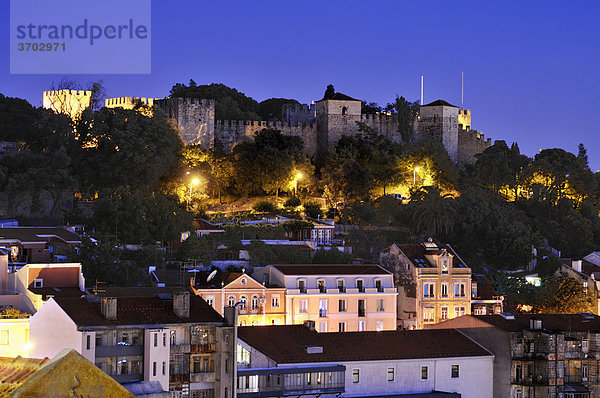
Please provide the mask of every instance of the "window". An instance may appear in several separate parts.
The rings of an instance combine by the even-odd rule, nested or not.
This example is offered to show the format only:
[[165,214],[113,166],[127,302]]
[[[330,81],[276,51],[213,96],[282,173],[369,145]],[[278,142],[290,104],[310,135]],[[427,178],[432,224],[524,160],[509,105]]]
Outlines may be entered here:
[[235,296],[230,295],[227,302],[229,307],[233,307],[235,305],[236,301]]
[[86,337],[86,349],[89,350],[90,350],[91,346],[91,335],[88,334]]
[[347,308],[346,305],[347,303],[345,299],[342,299],[338,301],[339,305],[339,312],[346,312]]
[[326,317],[327,315],[327,299],[320,299],[319,302],[319,316],[322,317]]
[[455,283],[455,297],[465,297],[465,284],[463,283]]
[[454,378],[458,378],[459,376],[459,365],[452,365],[451,372],[451,377]]
[[448,274],[449,272],[449,258],[442,258],[441,261],[441,273],[444,274]]
[[327,322],[320,322],[319,325],[319,331],[320,333],[324,333],[327,332]]
[[300,300],[298,304],[299,307],[298,310],[299,313],[307,313],[307,304],[308,304],[307,300]]
[[162,375],[166,375],[166,363],[164,360],[162,363]]
[[240,309],[246,309],[247,297],[245,295],[241,295],[243,296],[240,296],[240,303],[243,303],[241,304],[240,305]]
[[423,286],[423,297],[428,298],[433,298],[434,296],[434,283],[432,282],[428,283],[424,283]]
[[589,376],[589,371],[588,364],[586,363],[582,363],[582,381],[587,381]]
[[435,308],[433,307],[425,307],[423,310],[423,321],[426,322],[434,322],[435,320]]
[[441,306],[441,314],[440,319],[443,320],[447,320],[448,318],[448,308],[447,306],[443,306],[442,308]]
[[176,331],[174,330],[170,330],[170,345],[176,345]]
[[158,345],[158,333],[154,333],[153,336],[153,341],[154,347],[157,347]]
[[251,297],[251,309],[254,311],[258,309],[259,305],[259,297],[255,295]]
[[337,281],[337,283],[338,291],[342,293],[345,292],[344,280],[342,279],[341,279]]
[[227,359],[225,359],[225,372],[228,373],[229,373],[229,360]]
[[384,299],[377,299],[377,312],[384,312]]
[[421,369],[421,379],[424,380],[428,379],[428,367],[426,366],[422,366]]
[[352,382],[355,383],[359,383],[360,381],[360,370],[358,369],[353,369],[352,372]]
[[587,340],[582,340],[582,350],[585,354],[586,353],[589,351],[589,341]]
[[515,380],[518,384],[522,379],[522,365],[520,364],[516,364],[515,369]]
[[359,292],[364,293],[364,281],[359,279],[359,280],[356,281],[356,286]]
[[376,324],[376,330],[378,331],[382,331],[383,329],[383,321],[377,321]]
[[206,301],[208,305],[214,308],[214,300],[215,300],[214,296],[207,296],[205,301]]
[[347,115],[347,107],[342,107],[342,115]]
[[302,293],[306,293],[306,282],[303,280],[299,280],[297,281],[298,285],[298,288],[301,294]]
[[377,292],[383,292],[383,290],[382,281],[380,280],[376,280],[375,282],[375,286],[377,290]]
[[361,320],[359,320],[358,323],[358,331],[364,331],[365,329],[365,321]]
[[358,302],[358,316],[361,317],[365,317],[365,300],[363,299],[359,299]]
[[465,315],[465,307],[463,306],[457,306],[459,307],[454,307],[454,317],[456,318]]
[[279,304],[280,296],[278,295],[274,296],[272,296],[271,305],[273,308],[277,308],[281,305]]
[[448,297],[448,283],[442,283],[441,286],[441,296],[444,297]]
[[387,370],[387,381],[389,382],[393,382],[395,378],[395,369],[392,367],[388,367]]
[[346,322],[339,322],[338,325],[338,331],[341,332],[345,332],[346,330]]
[[516,391],[515,389],[515,398],[523,398],[522,391],[521,389],[517,389]]
[[163,340],[163,347],[166,347],[166,333],[164,333],[162,334]]
[[320,293],[326,293],[325,281],[323,280],[319,280],[317,283],[317,288],[318,288]]
[[39,278],[41,279],[35,279],[34,282],[34,288],[43,288],[43,279]]
[[155,362],[153,362],[153,376],[156,376],[157,368],[157,363]]
[[250,351],[248,350],[244,347],[240,345],[238,345],[237,356],[237,363],[240,364],[249,365],[250,363]]

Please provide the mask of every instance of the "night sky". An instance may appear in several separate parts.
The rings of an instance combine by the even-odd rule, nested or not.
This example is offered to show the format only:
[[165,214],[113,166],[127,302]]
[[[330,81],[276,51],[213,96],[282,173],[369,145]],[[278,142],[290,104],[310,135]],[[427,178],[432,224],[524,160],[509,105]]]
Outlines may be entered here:
[[[334,83],[336,90],[353,97],[384,105],[400,95],[414,101],[420,97],[420,75],[425,75],[425,103],[440,98],[460,106],[460,73],[465,72],[465,107],[473,111],[472,127],[495,140],[517,141],[523,153],[533,155],[541,148],[560,147],[576,153],[579,142],[586,144],[592,169],[600,169],[600,124],[596,117],[600,110],[600,1],[557,2],[523,1],[490,2],[344,1],[162,1],[154,0],[152,4],[152,75],[74,75],[82,84],[102,78],[109,96],[167,96],[172,85],[194,79],[198,84],[223,83],[239,90],[259,101],[273,97],[295,98],[304,103],[321,98],[327,84]],[[0,58],[0,91],[3,95],[26,98],[35,106],[41,106],[42,92],[61,79],[62,75],[9,75],[9,58]],[[9,1],[3,0],[0,5],[0,53],[8,55]]]

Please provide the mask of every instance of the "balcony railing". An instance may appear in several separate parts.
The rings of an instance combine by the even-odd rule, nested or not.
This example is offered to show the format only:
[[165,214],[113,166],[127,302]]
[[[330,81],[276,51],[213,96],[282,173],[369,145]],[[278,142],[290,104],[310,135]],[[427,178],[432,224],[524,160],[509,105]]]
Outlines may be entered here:
[[208,353],[215,352],[216,350],[216,344],[214,343],[209,343],[205,344],[191,344],[190,347],[190,352],[195,353]]

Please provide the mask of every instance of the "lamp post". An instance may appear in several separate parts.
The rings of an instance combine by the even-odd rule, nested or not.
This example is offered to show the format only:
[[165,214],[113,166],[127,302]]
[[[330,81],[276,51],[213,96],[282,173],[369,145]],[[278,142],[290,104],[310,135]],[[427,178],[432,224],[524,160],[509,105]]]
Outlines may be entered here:
[[199,180],[196,178],[195,178],[191,180],[190,185],[188,201],[188,207],[190,206],[192,198],[192,193],[193,185],[195,185],[199,183]]
[[302,176],[302,174],[300,172],[295,176],[294,181],[294,196],[297,196],[297,182]]
[[416,185],[416,172],[420,170],[419,167],[415,167],[413,171],[413,185]]

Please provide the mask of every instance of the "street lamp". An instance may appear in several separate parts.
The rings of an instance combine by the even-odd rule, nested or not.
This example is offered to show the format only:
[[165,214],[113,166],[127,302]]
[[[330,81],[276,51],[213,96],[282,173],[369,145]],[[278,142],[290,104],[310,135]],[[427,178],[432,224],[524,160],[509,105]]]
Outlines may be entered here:
[[200,181],[196,178],[195,178],[191,180],[190,185],[189,193],[188,204],[188,208],[190,204],[192,199],[192,193],[193,185],[197,185],[199,182]]
[[419,167],[415,167],[413,171],[413,185],[416,185],[416,172],[420,170],[420,168]]
[[294,196],[297,196],[297,182],[301,177],[302,179],[302,175],[299,171],[295,177],[294,182]]

